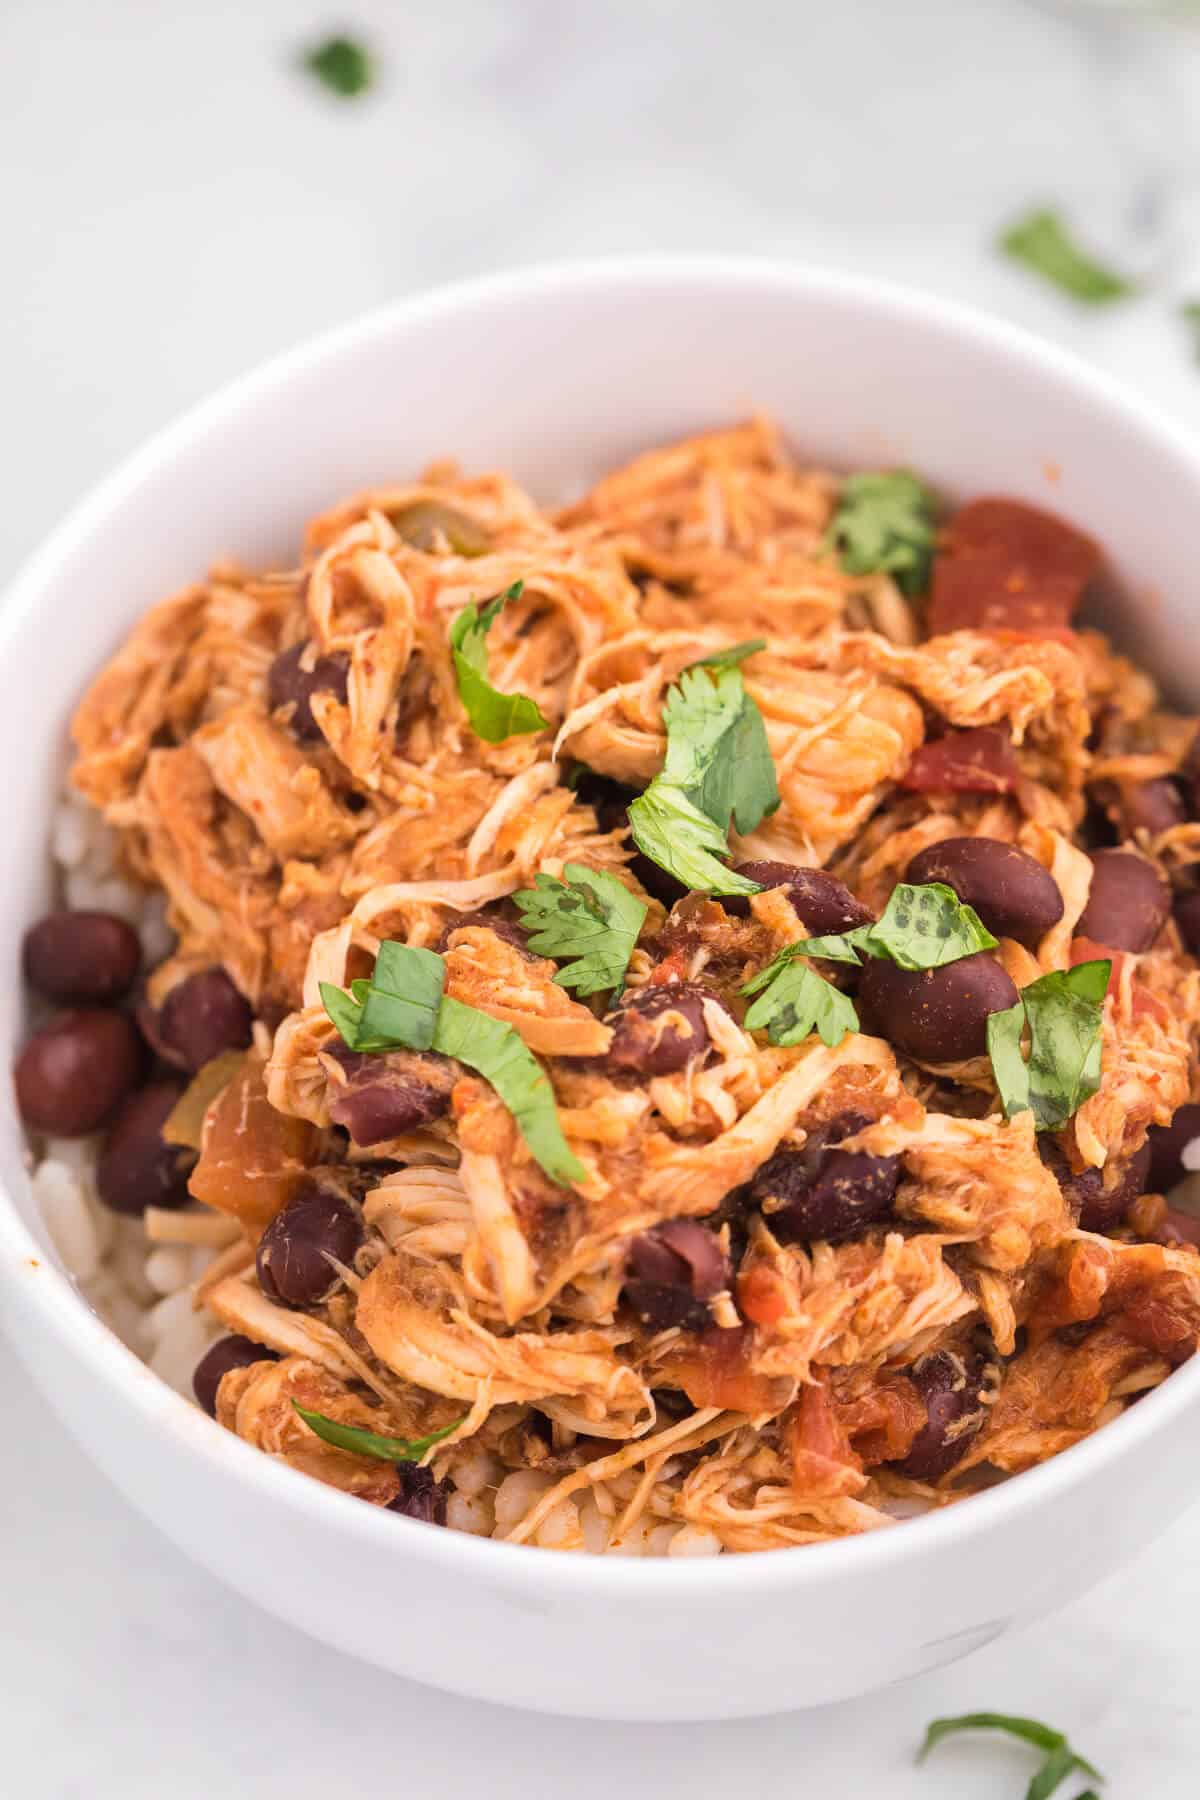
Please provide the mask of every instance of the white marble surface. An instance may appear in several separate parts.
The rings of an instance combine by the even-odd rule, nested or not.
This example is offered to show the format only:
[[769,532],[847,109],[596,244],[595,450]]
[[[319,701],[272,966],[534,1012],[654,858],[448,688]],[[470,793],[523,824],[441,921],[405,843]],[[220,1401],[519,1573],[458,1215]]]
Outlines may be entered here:
[[[1200,372],[1171,306],[1200,285],[1200,209],[1185,183],[1196,150],[1187,115],[1200,97],[1200,40],[1154,46],[1148,104],[1113,118],[1085,41],[1063,18],[1013,0],[845,0],[775,6],[764,0],[412,0],[403,8],[384,0],[210,0],[196,8],[154,0],[11,0],[0,12],[2,237],[0,573],[9,570],[103,469],[183,406],[280,347],[388,298],[449,277],[551,256],[661,248],[758,250],[887,274],[983,304],[1079,348],[1200,429]],[[851,1706],[753,1724],[628,1729],[546,1721],[439,1697],[345,1661],[275,1624],[192,1568],[127,1510],[12,1373],[0,1387],[0,1791],[14,1800],[201,1800],[311,1800],[339,1791],[514,1795],[723,1795],[731,1792],[999,1798],[1023,1792],[1026,1763],[1001,1744],[951,1747],[918,1775],[910,1752],[929,1716],[981,1706],[1034,1713],[1064,1726],[1109,1774],[1112,1795],[1193,1796],[1200,1735],[1194,1672],[1200,1605],[1200,1510],[1060,1618],[954,1668]],[[1151,296],[1101,315],[1080,314],[996,260],[987,247],[996,223],[1038,196],[1059,197],[1106,226],[1164,145],[1176,178],[1177,226]],[[342,21],[370,34],[387,65],[377,94],[339,106],[295,73],[296,45]]]

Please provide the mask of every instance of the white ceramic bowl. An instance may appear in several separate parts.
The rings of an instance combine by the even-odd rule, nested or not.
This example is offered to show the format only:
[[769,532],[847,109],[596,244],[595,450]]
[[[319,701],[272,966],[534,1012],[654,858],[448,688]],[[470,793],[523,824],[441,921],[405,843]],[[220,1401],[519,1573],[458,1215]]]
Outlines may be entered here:
[[[1051,504],[1105,542],[1125,595],[1113,600],[1127,641],[1183,695],[1200,696],[1191,523],[1200,507],[1200,455],[1130,397],[1063,355],[1006,327],[910,293],[782,266],[705,260],[619,263],[519,272],[404,303],[297,351],[224,392],[149,445],[64,524],[10,592],[0,616],[0,765],[8,769],[0,1033],[6,1057],[20,1032],[19,934],[47,897],[47,829],[72,701],[145,607],[228,552],[253,564],[293,555],[303,520],[344,493],[452,452],[473,468],[503,467],[550,500],[643,447],[764,408],[779,418],[804,456],[843,467],[910,462],[952,496],[998,491]],[[89,1312],[60,1270],[32,1205],[19,1126],[8,1097],[0,1121],[0,1304],[14,1344],[49,1405],[134,1505],[189,1553],[248,1596],[317,1637],[402,1674],[455,1690],[544,1711],[649,1720],[753,1715],[840,1699],[955,1658],[1068,1599],[1169,1523],[1200,1486],[1199,1360],[1098,1435],[1042,1467],[945,1513],[854,1541],[763,1555],[660,1562],[564,1556],[430,1529],[343,1496],[256,1453],[167,1390]]]

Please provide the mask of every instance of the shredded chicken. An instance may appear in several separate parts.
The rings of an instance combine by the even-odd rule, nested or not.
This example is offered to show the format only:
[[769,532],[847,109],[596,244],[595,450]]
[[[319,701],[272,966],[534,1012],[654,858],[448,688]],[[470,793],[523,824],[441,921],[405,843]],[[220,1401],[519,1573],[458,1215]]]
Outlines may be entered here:
[[[435,465],[418,481],[361,492],[310,522],[295,569],[259,576],[226,566],[148,613],[78,706],[72,781],[112,828],[122,868],[164,895],[175,948],[147,980],[143,1011],[161,1023],[170,991],[218,965],[255,1013],[254,1043],[221,1088],[205,1089],[192,1191],[203,1211],[149,1213],[153,1241],[218,1249],[195,1302],[264,1352],[219,1381],[218,1420],[267,1454],[375,1505],[404,1507],[406,1481],[392,1464],[321,1440],[294,1402],[348,1430],[423,1439],[428,1472],[498,1536],[574,1549],[789,1547],[879,1528],[1037,1463],[1102,1425],[1194,1351],[1200,1336],[1200,1228],[1140,1192],[1100,1231],[1089,1229],[1088,1180],[1110,1199],[1153,1133],[1200,1093],[1200,970],[1167,910],[1139,949],[1105,945],[1092,908],[1095,816],[1153,871],[1190,893],[1200,855],[1193,721],[1161,709],[1152,681],[1095,631],[971,625],[933,636],[897,565],[850,573],[836,554],[840,478],[795,464],[774,427],[760,419],[641,455],[553,515],[506,477]],[[840,1039],[779,1044],[746,1023],[746,985],[783,950],[881,912],[917,853],[963,838],[998,841],[1048,873],[1062,912],[1029,932],[1004,919],[993,954],[1017,989],[1100,955],[1112,959],[1098,1081],[1055,1134],[1005,1107],[982,1040],[953,1064],[907,1051],[871,1017]],[[626,806],[663,769],[665,695],[688,665],[759,636],[768,642],[739,665],[774,763],[780,805],[728,844],[731,863],[784,863],[748,901],[673,892],[629,834]],[[536,1063],[574,1174],[554,1175],[485,1070],[422,1043],[360,1053],[344,1044],[322,996],[366,978],[385,939],[442,955],[446,997],[508,1028]],[[617,877],[646,907],[621,993],[573,994],[559,962],[530,950],[512,895],[570,862]],[[546,725],[490,743],[472,728],[449,638],[464,606],[509,594],[486,632],[487,682],[536,702]],[[286,1235],[315,1195],[351,1224],[336,1250]],[[982,777],[936,775],[954,744],[974,744]],[[812,962],[851,999],[867,985],[860,969]],[[646,1006],[645,1047],[620,1053],[622,1021]],[[277,1288],[276,1268],[313,1281],[310,1299]],[[838,897],[831,926],[803,883]]]

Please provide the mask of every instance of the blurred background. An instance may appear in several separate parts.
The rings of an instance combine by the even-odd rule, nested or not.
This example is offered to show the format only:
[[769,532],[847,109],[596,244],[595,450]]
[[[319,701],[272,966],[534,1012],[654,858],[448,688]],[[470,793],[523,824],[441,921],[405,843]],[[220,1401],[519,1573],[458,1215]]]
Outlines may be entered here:
[[[1013,0],[362,0],[4,0],[0,8],[2,249],[0,571],[7,575],[74,500],[143,438],[214,387],[314,332],[426,286],[522,262],[626,252],[717,250],[799,259],[895,279],[988,308],[1075,349],[1200,430],[1200,239],[1200,25],[1188,8]],[[454,1799],[486,1780],[490,1794],[726,1794],[753,1779],[784,1794],[1019,1795],[1030,1770],[1017,1748],[952,1746],[918,1775],[910,1751],[932,1714],[984,1706],[1047,1716],[1106,1768],[1115,1795],[1194,1796],[1200,1733],[1191,1695],[1200,1576],[1195,1513],[1131,1568],[1036,1634],[863,1704],[758,1724],[667,1729],[576,1726],[468,1706],[344,1662],[225,1594],[130,1514],[14,1380],[0,1384],[0,1719],[11,1731],[0,1788],[14,1800],[310,1797],[411,1784]],[[345,50],[315,71],[305,58],[339,35]]]

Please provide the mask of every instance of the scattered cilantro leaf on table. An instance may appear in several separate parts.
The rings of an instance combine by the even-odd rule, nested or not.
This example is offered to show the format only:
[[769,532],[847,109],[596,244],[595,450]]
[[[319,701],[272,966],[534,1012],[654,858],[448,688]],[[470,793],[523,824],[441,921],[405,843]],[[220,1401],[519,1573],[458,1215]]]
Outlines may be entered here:
[[980,1712],[960,1716],[943,1718],[933,1721],[928,1728],[917,1758],[921,1762],[932,1749],[950,1735],[965,1730],[996,1730],[1009,1734],[1044,1752],[1044,1759],[1028,1785],[1025,1800],[1047,1800],[1070,1774],[1078,1772],[1100,1782],[1103,1778],[1095,1767],[1072,1748],[1064,1734],[1032,1719],[989,1712]]
[[332,93],[342,98],[354,98],[368,89],[373,82],[375,73],[371,55],[363,44],[346,36],[339,35],[331,37],[305,53],[303,60],[307,70]]
[[1065,221],[1060,214],[1049,208],[1035,208],[1003,230],[997,241],[999,250],[1071,297],[1089,305],[1102,305],[1131,296],[1138,290],[1135,283],[1090,255],[1075,242]]

